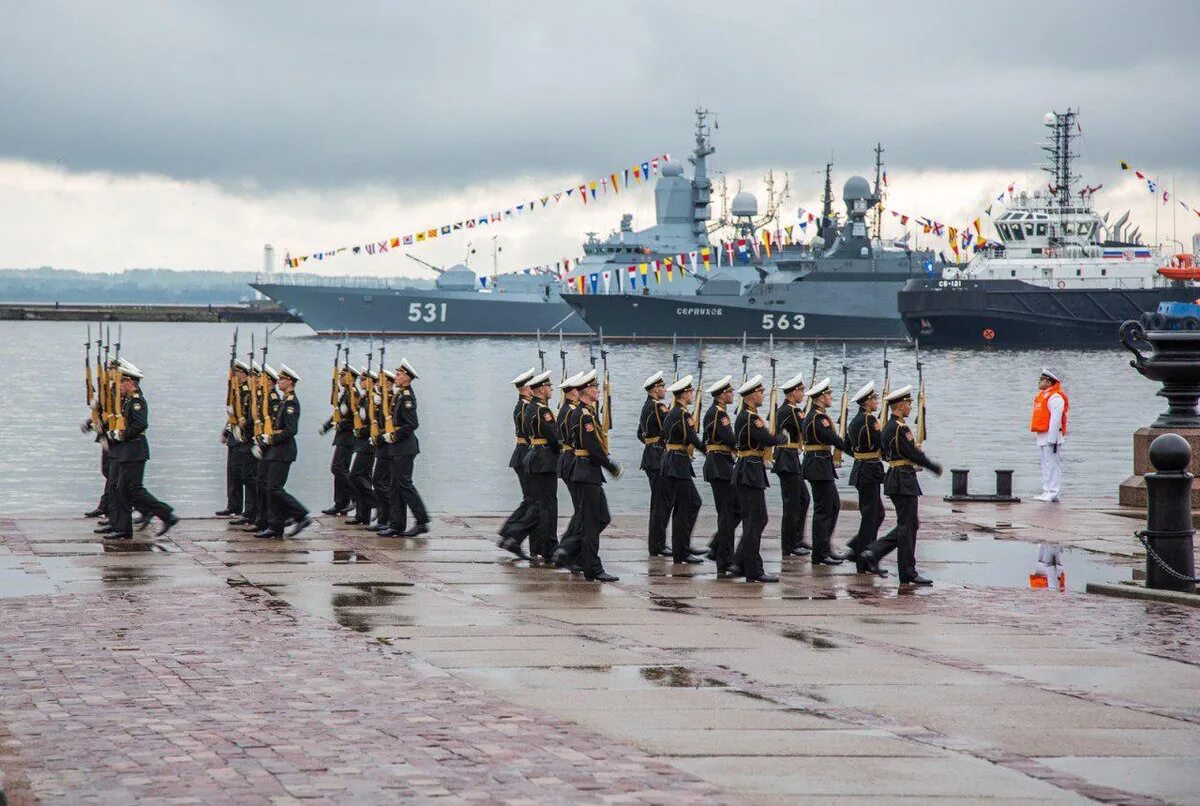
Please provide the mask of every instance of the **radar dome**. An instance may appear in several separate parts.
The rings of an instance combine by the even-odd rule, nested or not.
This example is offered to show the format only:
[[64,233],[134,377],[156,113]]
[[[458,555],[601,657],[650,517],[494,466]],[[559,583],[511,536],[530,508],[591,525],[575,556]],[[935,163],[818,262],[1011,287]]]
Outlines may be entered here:
[[1047,113],[1044,117],[1044,121],[1047,125],[1056,123],[1056,116],[1052,113]]
[[872,196],[870,185],[865,178],[856,175],[849,178],[844,185],[843,194],[843,199],[847,201],[858,199],[870,199]]
[[677,161],[667,161],[661,165],[661,170],[662,176],[667,177],[681,176],[683,172],[683,168],[681,163]]
[[732,214],[736,217],[754,217],[758,215],[758,207],[756,197],[751,193],[747,191],[742,191],[737,194],[732,201],[731,210]]

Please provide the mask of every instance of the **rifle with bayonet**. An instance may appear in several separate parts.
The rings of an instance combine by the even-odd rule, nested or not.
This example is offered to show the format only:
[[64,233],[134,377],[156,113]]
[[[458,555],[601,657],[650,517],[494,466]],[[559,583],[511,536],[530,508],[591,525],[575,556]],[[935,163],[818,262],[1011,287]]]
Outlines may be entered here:
[[273,418],[271,413],[269,397],[272,393],[270,387],[270,377],[267,371],[267,362],[269,346],[269,329],[265,329],[264,336],[264,343],[261,349],[262,356],[261,379],[261,389],[262,397],[260,407],[261,423],[261,441],[269,444],[274,434]]
[[914,441],[918,448],[922,446],[927,436],[926,390],[923,375],[923,364],[920,357],[919,340],[915,340],[915,354],[918,379],[918,390],[916,402],[916,414],[914,428]]
[[[772,435],[776,435],[778,424],[777,420],[778,400],[777,377],[777,359],[774,351],[773,338],[773,332],[769,336],[770,393],[769,398],[768,427]],[[764,464],[769,466],[772,462],[773,446],[767,446],[764,450]]]
[[380,429],[377,412],[376,396],[377,384],[371,377],[374,353],[373,340],[371,338],[367,355],[367,373],[366,392],[368,396],[368,411],[370,444],[375,445],[379,443]]
[[120,354],[122,327],[119,323],[117,340],[114,346],[114,361],[116,368],[112,372],[113,389],[111,401],[111,412],[109,418],[110,422],[109,429],[110,433],[124,432],[126,424],[123,414],[123,405],[121,385],[122,377],[120,366]]
[[386,343],[383,339],[383,334],[381,331],[381,346],[379,350],[379,356],[381,391],[380,397],[384,422],[383,432],[385,441],[390,442],[394,441],[395,427],[392,408],[393,380],[391,375],[386,371],[386,363],[385,359]]
[[600,351],[604,380],[603,402],[601,416],[602,424],[606,435],[612,430],[612,392],[609,371],[607,361],[608,351],[605,346],[602,328],[599,332]]
[[[352,375],[348,379],[348,395],[349,403],[352,413],[354,434],[355,438],[362,438],[364,425],[361,413],[361,397],[358,385]],[[350,346],[348,340],[344,350],[344,368],[349,373]],[[369,382],[369,376],[363,380],[363,388],[368,388]]]
[[108,392],[107,387],[107,364],[102,362],[101,353],[103,338],[103,326],[97,322],[97,338],[95,342],[95,351],[97,407],[96,414],[93,418],[93,424],[98,434],[102,435],[106,421]]
[[705,364],[703,354],[703,341],[701,337],[698,341],[697,368],[697,380],[695,386],[696,391],[694,401],[694,409],[692,414],[694,422],[693,427],[698,431],[701,424],[703,399],[704,395],[703,374]]
[[341,414],[339,402],[340,395],[341,373],[339,363],[342,353],[342,342],[338,341],[335,345],[335,354],[333,359],[330,394],[330,403],[332,410],[330,421],[335,428],[341,423]]
[[887,419],[888,413],[886,407],[886,400],[890,392],[890,361],[888,357],[888,342],[885,338],[884,344],[883,359],[883,367],[884,371],[883,386],[880,398],[883,407],[882,411],[883,419]]
[[236,378],[235,369],[235,363],[237,359],[237,350],[238,330],[235,326],[235,332],[232,340],[230,357],[227,375],[227,427],[231,429],[239,424],[241,419],[241,397]]
[[[818,356],[816,350],[816,344],[814,341],[814,350],[812,366],[812,374],[810,378],[809,386],[815,385],[817,382]],[[812,404],[812,398],[806,396],[805,402],[802,411],[805,416],[811,408]]]
[[537,350],[539,358],[540,372],[545,372],[545,352],[543,348],[540,328],[536,331],[537,345]]
[[680,357],[677,348],[677,337],[675,333],[673,333],[672,340],[672,346],[674,373],[674,381],[679,381],[679,359]]
[[[749,359],[747,349],[747,333],[743,330],[742,349],[742,382],[744,385],[748,378],[748,363]],[[740,413],[743,406],[743,400],[740,396],[735,410]]]
[[[839,414],[837,431],[840,438],[845,441],[847,432],[848,420],[848,402],[849,383],[848,376],[849,370],[846,353],[846,343],[843,342],[842,374],[843,378],[842,394],[839,409]],[[843,460],[843,453],[841,449],[834,447],[833,460],[834,465],[840,467]]]
[[[89,410],[89,421],[85,421],[83,428],[86,432],[89,428],[98,435],[101,431],[101,424],[99,406],[99,376],[94,381],[93,376],[91,357],[91,348],[92,344],[90,323],[85,344],[85,374],[86,400]],[[97,356],[99,356],[99,349],[97,345]]]

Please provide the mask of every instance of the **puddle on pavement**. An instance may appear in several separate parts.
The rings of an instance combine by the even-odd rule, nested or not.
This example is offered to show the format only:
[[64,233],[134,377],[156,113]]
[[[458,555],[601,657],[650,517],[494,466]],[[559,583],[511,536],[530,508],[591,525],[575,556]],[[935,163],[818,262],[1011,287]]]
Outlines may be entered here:
[[[918,567],[937,582],[944,583],[1004,587],[1029,588],[1029,575],[1034,573],[1038,554],[1037,543],[992,538],[984,536],[972,536],[968,541],[948,540],[919,541],[917,547]],[[1132,579],[1132,565],[1106,561],[1103,555],[1064,547],[1061,554],[1068,590],[1083,592],[1089,582],[1117,584]],[[894,568],[887,581],[894,581]]]
[[266,558],[259,557],[251,559],[227,561],[225,565],[231,567],[246,565],[281,564],[363,564],[372,562],[366,556],[353,551],[343,550],[297,550],[288,552],[273,552],[270,557]]
[[783,637],[805,643],[811,646],[815,649],[824,650],[840,648],[840,645],[828,639],[805,630],[797,631],[786,631],[782,633]]
[[682,666],[651,666],[649,667],[638,667],[641,678],[659,686],[678,688],[720,687],[728,685],[716,679],[701,676],[693,671]]
[[0,568],[0,598],[13,598],[25,596],[44,595],[56,593],[56,588],[45,575],[28,573],[18,568]]

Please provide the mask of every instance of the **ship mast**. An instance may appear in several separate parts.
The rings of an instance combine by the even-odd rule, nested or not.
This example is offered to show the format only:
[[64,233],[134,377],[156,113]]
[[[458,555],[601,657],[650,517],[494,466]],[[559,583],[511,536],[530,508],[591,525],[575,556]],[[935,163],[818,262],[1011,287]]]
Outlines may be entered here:
[[1073,141],[1078,137],[1076,119],[1079,111],[1069,108],[1063,113],[1053,112],[1046,114],[1045,125],[1050,133],[1041,147],[1047,155],[1047,162],[1041,168],[1052,177],[1050,191],[1057,205],[1059,214],[1059,225],[1053,243],[1062,243],[1068,216],[1072,205],[1072,183],[1080,177],[1072,172],[1072,164],[1075,158],[1072,148]]
[[712,183],[708,176],[706,157],[716,152],[711,143],[711,128],[707,122],[711,112],[698,106],[695,110],[696,117],[695,140],[696,144],[693,154],[689,158],[689,162],[693,165],[694,173],[692,184],[693,192],[693,216],[692,229],[694,234],[701,243],[707,243],[708,228],[706,223],[711,217],[710,205],[711,199]]
[[833,200],[831,179],[832,161],[826,163],[824,189],[822,201],[822,213],[820,225],[816,234],[827,240],[826,230],[832,223]]
[[875,178],[873,194],[875,198],[875,235],[876,239],[882,242],[882,232],[881,228],[882,216],[882,200],[883,200],[881,180],[882,166],[882,156],[883,150],[881,144],[877,142],[875,149]]
[[498,274],[498,255],[502,248],[499,244],[499,236],[495,234],[492,238],[493,246],[492,250],[493,264],[493,283],[497,282]]

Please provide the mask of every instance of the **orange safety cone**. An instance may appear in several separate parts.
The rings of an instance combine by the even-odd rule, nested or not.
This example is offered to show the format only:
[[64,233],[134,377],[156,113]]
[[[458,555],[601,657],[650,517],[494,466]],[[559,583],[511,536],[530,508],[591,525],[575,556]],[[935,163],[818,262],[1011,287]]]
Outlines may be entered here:
[[1043,588],[1048,588],[1048,581],[1047,577],[1041,574],[1029,574],[1029,583],[1031,588],[1036,589]]

